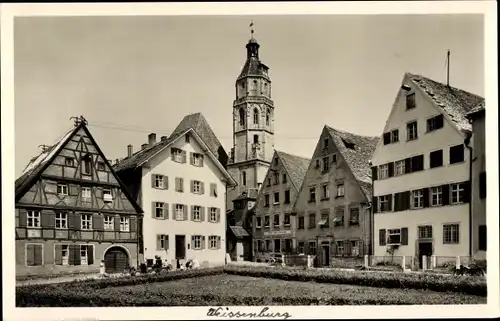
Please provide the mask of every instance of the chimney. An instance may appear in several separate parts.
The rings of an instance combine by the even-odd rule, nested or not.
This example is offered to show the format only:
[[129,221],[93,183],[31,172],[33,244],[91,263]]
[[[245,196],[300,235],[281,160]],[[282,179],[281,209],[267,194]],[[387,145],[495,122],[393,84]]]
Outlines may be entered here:
[[127,147],[127,157],[131,157],[133,154],[133,147],[130,143]]
[[165,141],[167,138],[167,136],[161,136],[161,141]]
[[142,144],[141,146],[141,150],[143,150],[147,148],[148,146],[148,144]]
[[152,133],[148,135],[148,140],[149,146],[153,146],[156,142],[156,134],[154,133]]
[[116,159],[115,162],[115,164],[118,164],[120,160],[121,159]]

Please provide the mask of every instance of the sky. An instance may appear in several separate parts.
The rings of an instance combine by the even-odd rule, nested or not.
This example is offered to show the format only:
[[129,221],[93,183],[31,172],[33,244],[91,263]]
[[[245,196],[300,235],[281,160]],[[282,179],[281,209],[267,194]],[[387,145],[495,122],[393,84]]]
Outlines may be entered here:
[[484,45],[483,18],[479,15],[264,15],[260,16],[151,16],[107,17],[30,17],[16,18],[14,23],[15,153],[16,178],[32,158],[40,153],[40,144],[51,145],[73,126],[72,116],[83,115],[87,120],[92,134],[107,158],[112,160],[126,156],[128,144],[132,144],[135,152],[147,141],[147,134],[169,135],[186,114],[199,112],[203,114],[227,152],[232,148],[232,108],[235,97],[235,81],[246,59],[246,44],[250,36],[249,22],[254,21],[255,37],[260,45],[260,58],[269,68],[275,106],[275,149],[310,158],[324,125],[362,135],[380,136],[405,72],[419,74],[446,83],[446,51],[450,48],[450,85],[484,97]]

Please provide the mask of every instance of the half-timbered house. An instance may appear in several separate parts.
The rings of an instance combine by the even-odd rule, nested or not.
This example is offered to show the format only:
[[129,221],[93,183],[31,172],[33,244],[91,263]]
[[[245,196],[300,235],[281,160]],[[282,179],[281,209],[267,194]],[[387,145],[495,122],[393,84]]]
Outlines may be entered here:
[[142,210],[130,196],[89,131],[84,120],[82,116],[75,121],[75,126],[53,145],[44,148],[41,154],[31,160],[15,183],[16,233],[16,275],[27,275],[98,272],[101,263],[104,259],[107,272],[121,272],[129,266],[136,266],[138,261],[138,237]]

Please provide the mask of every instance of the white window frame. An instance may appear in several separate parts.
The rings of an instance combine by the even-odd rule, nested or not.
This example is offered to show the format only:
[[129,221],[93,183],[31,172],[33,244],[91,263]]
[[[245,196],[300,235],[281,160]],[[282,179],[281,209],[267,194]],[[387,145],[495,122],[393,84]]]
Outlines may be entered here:
[[203,155],[199,153],[193,153],[193,165],[196,166],[201,167],[202,163]]
[[92,214],[81,214],[81,229],[84,230],[92,230]]
[[69,265],[69,244],[61,244],[61,253],[62,265]]
[[89,187],[82,187],[81,194],[83,199],[91,199],[91,188]]
[[[387,245],[400,245],[401,243],[401,238],[402,236],[400,227],[395,229],[388,229],[387,232]],[[397,242],[391,242],[391,236],[399,236],[399,241]]]
[[329,157],[327,156],[328,157],[323,157],[322,160],[323,165],[322,166],[322,171],[326,172],[327,171],[329,170]]
[[175,210],[176,220],[183,220],[184,218],[184,205],[182,204],[176,204],[175,206]]
[[202,236],[198,235],[196,235],[195,234],[194,239],[193,249],[197,249],[197,250],[201,249],[201,244]]
[[211,207],[210,210],[210,222],[217,222],[217,208],[213,207]]
[[[103,192],[103,199],[105,203],[111,203],[113,202],[113,198],[112,194],[111,189],[103,189],[102,194]],[[104,196],[109,195],[110,197],[108,199]]]
[[337,197],[341,197],[345,196],[345,187],[344,183],[339,183],[341,184],[337,184]]
[[67,196],[68,194],[68,185],[66,184],[57,184],[57,193],[58,195]]
[[[352,224],[359,224],[360,222],[360,209],[357,207],[351,207],[349,211],[349,223]],[[353,219],[353,212],[357,213],[356,218],[357,219]]]
[[175,162],[182,162],[182,152],[184,152],[180,149],[174,148],[172,152],[172,157]]
[[[82,244],[81,246],[80,244],[80,264],[83,265],[88,265],[88,247],[93,245],[86,244]],[[83,254],[85,255],[82,255]]]
[[[27,214],[27,227],[30,228],[41,228],[41,213],[40,211],[32,210],[28,210],[26,216]],[[31,223],[30,225],[30,221],[31,219]]]
[[167,245],[168,245],[167,243],[168,239],[167,235],[162,234],[161,236],[160,234],[160,248],[163,249],[167,249]]
[[120,232],[130,232],[130,221],[129,217],[120,217]]
[[275,192],[274,194],[273,192],[273,204],[279,204],[279,197],[280,199],[279,194],[280,194],[279,192]]
[[209,245],[210,249],[216,249],[218,248],[217,243],[218,243],[217,240],[217,236],[210,235],[208,239],[209,241]]
[[405,174],[405,160],[395,161],[395,169],[394,174],[395,176],[399,176]]
[[411,204],[413,209],[419,209],[423,208],[424,204],[423,205],[424,195],[424,191],[420,189],[418,190],[413,190],[412,193],[412,204]]
[[155,188],[162,189],[164,188],[164,176],[162,175],[155,174]]
[[[390,131],[390,142],[393,143],[399,142],[399,130],[397,129]],[[397,140],[394,138],[397,137]],[[394,134],[397,133],[397,135]]]
[[103,219],[104,225],[104,230],[114,230],[114,217],[110,215],[105,215]]
[[345,246],[344,245],[344,241],[342,240],[338,241],[336,241],[336,255],[340,256],[344,255]]
[[[460,244],[460,225],[457,223],[446,223],[448,224],[443,224],[443,244],[448,245],[453,245]],[[456,238],[456,242],[454,242],[454,240],[453,236],[457,237]],[[447,241],[447,238],[447,233],[449,233],[449,237]]]
[[388,164],[384,164],[379,166],[379,179],[385,179],[389,177],[389,166]]
[[[406,124],[407,137],[407,141],[411,141],[417,139],[418,137],[418,122],[416,121],[411,121]],[[408,125],[411,125],[411,127],[408,127]]]
[[66,229],[68,228],[67,221],[67,213],[61,212],[56,212],[55,215],[55,228],[58,229]]
[[[155,218],[163,218],[165,213],[165,206],[163,202],[155,202]],[[160,214],[162,215],[159,215]]]
[[359,256],[360,252],[360,244],[361,242],[357,240],[352,240],[351,242],[350,240],[351,256]]
[[432,239],[433,237],[433,229],[432,225],[421,225],[423,226],[418,226],[418,238],[421,239]]
[[[389,212],[388,203],[388,195],[382,195],[378,197],[379,202],[378,207],[379,212]],[[386,204],[388,205],[385,205],[386,209],[384,211],[382,208],[383,206],[381,205]]]
[[[443,204],[443,194],[441,185],[436,187],[431,187],[430,192],[431,207],[432,206],[442,206]],[[435,202],[435,198],[436,200],[438,202]]]
[[199,194],[200,192],[201,194],[201,181],[194,180],[193,183],[193,193]]
[[201,221],[201,206],[195,205],[192,207],[193,213],[193,220],[197,221]]
[[322,200],[328,200],[330,197],[329,189],[329,185],[328,184],[324,184],[320,186],[322,187],[321,188]]
[[[464,203],[463,198],[464,200],[464,196],[465,190],[461,184],[451,184],[450,189],[450,204],[460,204]],[[454,201],[454,197],[456,197],[456,201]]]
[[[287,213],[285,213],[284,216],[283,225],[287,227],[291,225],[291,214]],[[286,220],[288,217],[288,223],[286,222],[287,220]]]
[[310,187],[309,190],[309,200],[307,201],[312,202],[316,202],[316,187]]

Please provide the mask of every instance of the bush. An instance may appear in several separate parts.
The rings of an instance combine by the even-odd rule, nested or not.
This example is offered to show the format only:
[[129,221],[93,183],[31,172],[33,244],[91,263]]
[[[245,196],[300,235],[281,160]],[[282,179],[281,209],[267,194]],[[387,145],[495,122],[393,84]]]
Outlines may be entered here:
[[483,296],[487,296],[486,278],[478,277],[429,274],[412,274],[377,272],[367,272],[359,271],[353,272],[329,270],[317,270],[301,271],[296,269],[256,267],[244,267],[228,266],[224,269],[225,273],[247,276],[279,279],[293,281],[314,281],[320,283],[348,284],[355,285],[385,288],[418,289],[440,292],[453,292]]

